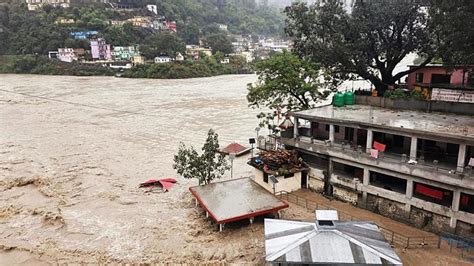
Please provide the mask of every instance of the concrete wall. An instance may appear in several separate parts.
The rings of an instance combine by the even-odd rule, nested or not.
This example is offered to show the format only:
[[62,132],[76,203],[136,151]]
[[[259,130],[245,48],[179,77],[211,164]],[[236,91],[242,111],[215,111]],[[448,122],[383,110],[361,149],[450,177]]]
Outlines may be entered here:
[[308,188],[313,190],[317,192],[323,192],[324,190],[324,177],[323,170],[318,169],[314,168],[310,168],[310,170],[308,174]]
[[450,113],[470,115],[474,115],[473,103],[444,102],[436,101],[420,101],[412,99],[405,99],[393,100],[388,98],[380,97],[376,97],[356,95],[355,99],[357,104],[364,105],[368,105],[378,107],[401,110],[415,110],[427,112],[445,112]]
[[[301,176],[302,178],[301,172],[297,172],[299,173],[295,173],[293,177],[285,178],[282,176],[278,176],[277,179],[280,183],[275,184],[275,192],[284,191],[290,192],[295,191],[299,189],[301,189]],[[264,182],[263,177],[263,172],[257,169],[255,169],[255,182],[256,182],[263,187],[269,191],[273,193],[273,185],[271,181],[269,179],[268,183]]]
[[353,189],[348,189],[341,187],[337,186],[333,186],[333,195],[334,197],[343,201],[353,203],[357,203],[358,199],[358,193],[352,190]]

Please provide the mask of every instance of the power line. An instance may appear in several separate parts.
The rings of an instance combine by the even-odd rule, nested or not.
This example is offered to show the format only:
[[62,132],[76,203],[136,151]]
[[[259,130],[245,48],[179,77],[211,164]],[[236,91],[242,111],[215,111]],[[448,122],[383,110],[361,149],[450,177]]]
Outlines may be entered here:
[[8,90],[0,89],[0,91],[2,91],[8,93],[20,95],[33,98],[37,98],[49,101],[53,101],[72,105],[85,107],[95,109],[111,111],[122,113],[123,113],[148,116],[158,117],[157,115],[138,112],[123,110],[112,108],[98,106],[80,103],[63,100],[57,99],[41,96],[32,95],[27,93],[17,92]]

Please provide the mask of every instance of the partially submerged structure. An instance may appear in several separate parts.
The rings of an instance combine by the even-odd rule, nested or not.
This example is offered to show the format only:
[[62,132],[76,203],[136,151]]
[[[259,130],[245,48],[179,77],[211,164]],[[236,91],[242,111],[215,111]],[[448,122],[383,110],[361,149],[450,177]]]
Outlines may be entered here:
[[267,151],[261,151],[258,156],[251,158],[248,164],[255,168],[255,181],[270,192],[274,193],[282,191],[291,192],[307,186],[307,173],[308,169],[305,163],[300,159],[295,151],[285,150],[271,150]]
[[336,265],[359,265],[363,264],[378,265],[402,265],[401,260],[384,238],[382,234],[374,223],[370,222],[343,222],[337,221],[337,211],[317,210],[316,213],[317,222],[306,222],[283,220],[265,219],[265,241],[266,261],[273,264],[302,264],[309,265],[313,264]]
[[198,203],[206,210],[206,216],[210,216],[219,226],[221,232],[225,224],[231,222],[247,219],[249,219],[252,224],[254,217],[267,214],[277,213],[282,209],[286,208],[290,205],[279,199],[267,191],[249,178],[241,178],[213,183],[202,186],[189,187],[189,189],[196,199],[196,206]]
[[238,157],[243,155],[251,151],[252,148],[246,147],[240,144],[234,142],[230,144],[224,148],[219,150],[220,153],[227,155],[231,154],[235,154]]
[[474,227],[474,173],[472,169],[474,162],[474,117],[444,113],[429,113],[405,110],[394,110],[368,106],[355,105],[339,108],[328,106],[292,113],[295,125],[290,134],[282,135],[279,140],[288,149],[297,150],[306,163],[310,166],[308,186],[315,190],[324,192],[344,200],[360,204],[390,217],[406,220],[420,227],[427,227],[433,230],[472,234]]

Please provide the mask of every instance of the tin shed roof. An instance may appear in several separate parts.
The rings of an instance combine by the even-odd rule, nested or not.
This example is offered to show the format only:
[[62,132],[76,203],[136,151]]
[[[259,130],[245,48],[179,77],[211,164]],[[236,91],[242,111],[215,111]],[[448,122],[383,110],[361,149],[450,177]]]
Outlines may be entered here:
[[334,221],[335,226],[330,229],[317,228],[316,223],[269,219],[265,219],[265,237],[266,261],[273,263],[335,264],[364,264],[387,265],[402,265],[401,260],[386,241],[376,225],[370,222],[344,222]]

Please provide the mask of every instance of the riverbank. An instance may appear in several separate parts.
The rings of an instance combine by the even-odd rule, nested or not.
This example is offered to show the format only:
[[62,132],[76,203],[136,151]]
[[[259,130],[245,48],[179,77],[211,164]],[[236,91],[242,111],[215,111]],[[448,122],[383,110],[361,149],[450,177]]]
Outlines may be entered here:
[[253,72],[247,64],[221,64],[207,60],[195,61],[186,61],[157,64],[139,65],[129,69],[115,69],[99,64],[89,64],[77,62],[67,63],[56,60],[43,56],[26,55],[22,56],[18,55],[4,55],[0,57],[0,73],[9,74],[29,74],[52,75],[87,76],[117,76],[129,78],[171,79],[184,79],[191,78],[208,77],[231,74],[249,74]]

